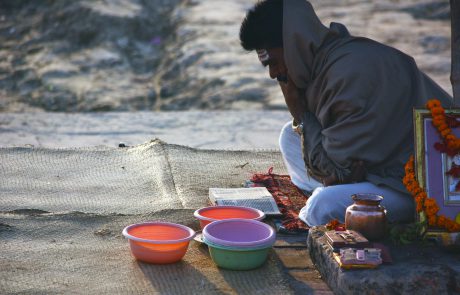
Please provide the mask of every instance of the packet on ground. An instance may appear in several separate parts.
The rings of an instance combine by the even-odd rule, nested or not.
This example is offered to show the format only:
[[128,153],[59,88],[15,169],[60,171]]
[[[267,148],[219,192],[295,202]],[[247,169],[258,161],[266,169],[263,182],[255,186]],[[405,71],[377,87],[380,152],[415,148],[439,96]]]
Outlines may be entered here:
[[209,199],[212,205],[220,205],[243,206],[258,209],[265,213],[267,215],[282,215],[271,193],[264,187],[251,187],[249,188],[209,188]]

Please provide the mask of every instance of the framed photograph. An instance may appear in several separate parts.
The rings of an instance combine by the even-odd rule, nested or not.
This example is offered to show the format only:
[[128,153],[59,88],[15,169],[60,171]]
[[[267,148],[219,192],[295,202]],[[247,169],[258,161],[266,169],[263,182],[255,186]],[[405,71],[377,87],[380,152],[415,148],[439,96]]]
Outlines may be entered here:
[[[445,153],[441,152],[435,148],[435,144],[442,143],[442,139],[437,130],[432,123],[432,117],[430,111],[425,109],[414,109],[414,116],[415,154],[415,169],[416,177],[421,187],[425,189],[429,197],[435,199],[440,209],[438,213],[455,220],[460,211],[460,179],[449,175],[447,172],[453,169],[460,169],[460,154],[449,156]],[[446,114],[454,117],[460,121],[460,109],[451,109],[445,111]],[[460,138],[460,127],[451,129],[455,135]],[[436,230],[430,228],[427,230]]]

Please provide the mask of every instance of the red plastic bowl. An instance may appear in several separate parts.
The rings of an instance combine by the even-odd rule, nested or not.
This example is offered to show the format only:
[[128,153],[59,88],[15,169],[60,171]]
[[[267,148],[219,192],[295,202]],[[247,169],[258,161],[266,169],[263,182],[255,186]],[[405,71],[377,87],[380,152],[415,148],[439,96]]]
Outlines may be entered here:
[[264,219],[265,215],[261,210],[256,209],[248,207],[236,206],[212,206],[199,209],[194,212],[194,216],[200,221],[200,225],[202,229],[208,224],[214,221],[221,220],[238,218],[243,219],[249,219],[256,220],[260,221]]
[[122,233],[128,239],[133,256],[140,261],[157,264],[164,264],[177,262],[182,259],[186,252],[190,241],[195,235],[195,231],[188,227],[178,224],[166,222],[147,222],[145,223],[135,224],[125,227]]

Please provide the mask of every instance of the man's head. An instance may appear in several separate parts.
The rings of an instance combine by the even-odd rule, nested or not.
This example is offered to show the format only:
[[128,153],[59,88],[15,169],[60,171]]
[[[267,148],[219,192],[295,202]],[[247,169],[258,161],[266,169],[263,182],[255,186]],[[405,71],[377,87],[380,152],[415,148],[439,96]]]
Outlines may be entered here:
[[246,50],[250,51],[258,49],[265,49],[270,48],[283,47],[282,29],[283,19],[283,0],[265,0],[259,2],[251,9],[247,13],[245,18],[243,19],[240,30],[240,39],[242,47]]
[[276,78],[280,81],[287,82],[287,69],[285,65],[283,53],[283,38],[282,34],[283,26],[283,0],[264,0],[256,4],[252,9],[248,11],[241,25],[240,32],[240,38],[241,44],[244,49],[249,51],[256,50],[260,61],[265,66],[269,66],[270,78]]

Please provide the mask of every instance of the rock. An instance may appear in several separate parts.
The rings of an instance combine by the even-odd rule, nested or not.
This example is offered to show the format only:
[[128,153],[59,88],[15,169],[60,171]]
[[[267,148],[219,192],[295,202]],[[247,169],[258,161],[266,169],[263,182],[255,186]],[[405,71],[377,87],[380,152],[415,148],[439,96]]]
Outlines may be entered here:
[[106,228],[102,228],[102,229],[97,230],[93,232],[95,236],[105,237],[109,236],[113,234],[112,231]]
[[310,229],[307,241],[310,256],[321,275],[335,294],[460,294],[460,257],[436,247],[419,245],[404,246],[396,247],[388,244],[393,260],[393,264],[382,264],[377,269],[355,270],[347,270],[341,269],[333,258],[331,249],[326,243],[326,239],[324,235],[325,227],[314,227]]

